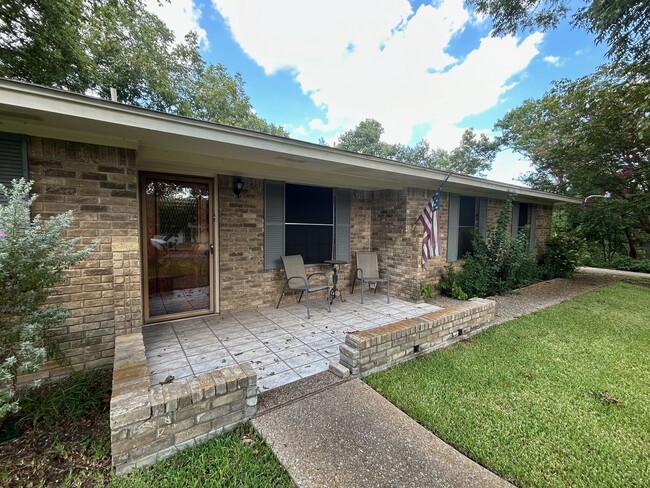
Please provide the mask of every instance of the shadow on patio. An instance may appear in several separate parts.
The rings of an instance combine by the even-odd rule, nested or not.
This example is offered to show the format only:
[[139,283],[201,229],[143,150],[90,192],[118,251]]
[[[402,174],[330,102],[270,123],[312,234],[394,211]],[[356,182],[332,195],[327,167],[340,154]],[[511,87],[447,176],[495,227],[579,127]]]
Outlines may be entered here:
[[142,328],[148,368],[152,385],[162,382],[170,375],[177,379],[235,364],[250,363],[258,374],[258,390],[262,392],[327,370],[330,362],[339,362],[339,345],[344,343],[346,333],[369,329],[441,309],[430,304],[415,304],[394,298],[386,305],[385,295],[367,293],[363,306],[358,295],[347,296],[347,302],[335,301],[329,314],[323,300],[311,300],[312,317],[308,321],[304,304],[283,304],[279,309],[265,308],[153,324]]

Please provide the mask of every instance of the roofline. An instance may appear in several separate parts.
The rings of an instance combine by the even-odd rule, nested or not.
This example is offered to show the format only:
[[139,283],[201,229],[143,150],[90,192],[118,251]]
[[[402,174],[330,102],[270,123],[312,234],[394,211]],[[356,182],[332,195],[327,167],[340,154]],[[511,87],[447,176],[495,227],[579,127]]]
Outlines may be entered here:
[[[213,141],[254,147],[261,150],[295,153],[297,157],[308,157],[325,160],[356,166],[363,166],[395,173],[406,173],[423,179],[423,187],[427,187],[426,182],[433,180],[442,181],[449,175],[448,183],[476,189],[510,193],[536,199],[545,200],[551,203],[582,203],[579,199],[532,189],[517,185],[430,168],[422,167],[398,161],[353,152],[309,142],[206,121],[129,105],[60,89],[42,86],[20,81],[0,78],[0,103],[25,108],[47,111],[46,105],[30,106],[20,103],[20,97],[32,97],[55,104],[50,111],[61,110],[68,105],[76,109],[67,111],[70,116],[79,117],[79,107],[85,108],[93,119],[115,124],[119,118],[119,124],[134,127],[143,127],[142,119],[146,120],[150,123],[165,123],[166,129],[179,135],[188,135],[189,130],[208,131]],[[12,93],[19,101],[12,103],[11,95],[7,102],[1,94],[5,90]]]

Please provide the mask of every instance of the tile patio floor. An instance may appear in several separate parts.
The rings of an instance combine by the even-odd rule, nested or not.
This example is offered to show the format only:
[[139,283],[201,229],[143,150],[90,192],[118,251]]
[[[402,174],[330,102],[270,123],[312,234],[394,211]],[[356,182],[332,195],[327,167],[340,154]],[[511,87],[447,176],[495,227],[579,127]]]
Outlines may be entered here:
[[152,385],[162,381],[169,375],[180,378],[230,365],[248,362],[257,370],[259,391],[265,391],[327,370],[330,361],[339,362],[339,345],[343,343],[347,332],[367,329],[434,311],[440,308],[429,304],[415,304],[394,298],[386,305],[385,295],[366,293],[364,306],[360,304],[360,294],[346,295],[347,302],[335,301],[329,314],[323,300],[311,300],[311,319],[306,319],[306,309],[303,304],[291,303],[291,296],[278,308],[263,308],[153,324],[143,327],[143,334],[147,359]]

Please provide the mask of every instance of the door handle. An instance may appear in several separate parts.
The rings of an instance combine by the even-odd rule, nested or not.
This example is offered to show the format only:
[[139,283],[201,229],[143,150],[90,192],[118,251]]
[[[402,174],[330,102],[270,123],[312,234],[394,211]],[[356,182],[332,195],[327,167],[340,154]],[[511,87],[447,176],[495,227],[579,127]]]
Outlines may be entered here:
[[214,244],[210,244],[210,254],[214,254]]

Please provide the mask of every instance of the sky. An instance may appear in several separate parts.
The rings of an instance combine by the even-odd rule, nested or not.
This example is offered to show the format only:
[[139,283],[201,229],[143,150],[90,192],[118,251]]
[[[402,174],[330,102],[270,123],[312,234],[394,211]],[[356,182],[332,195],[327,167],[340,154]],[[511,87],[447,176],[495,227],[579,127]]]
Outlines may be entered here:
[[[191,29],[199,34],[202,56],[210,63],[222,63],[232,74],[240,72],[246,84],[245,89],[257,114],[268,121],[283,126],[293,138],[311,142],[326,141],[331,144],[343,133],[369,117],[378,120],[385,129],[382,139],[389,143],[414,144],[425,137],[433,147],[451,149],[458,146],[462,132],[468,128],[493,136],[494,123],[526,99],[540,97],[551,88],[552,81],[564,78],[574,79],[590,73],[606,61],[604,47],[595,45],[592,36],[582,30],[572,29],[566,21],[554,31],[524,33],[514,37],[492,38],[490,19],[479,18],[459,0],[409,1],[403,0],[175,0],[159,5],[157,0],[146,0],[149,9],[162,18],[180,39]],[[520,185],[516,178],[530,169],[529,163],[517,154],[506,150],[498,155],[487,178]]]

